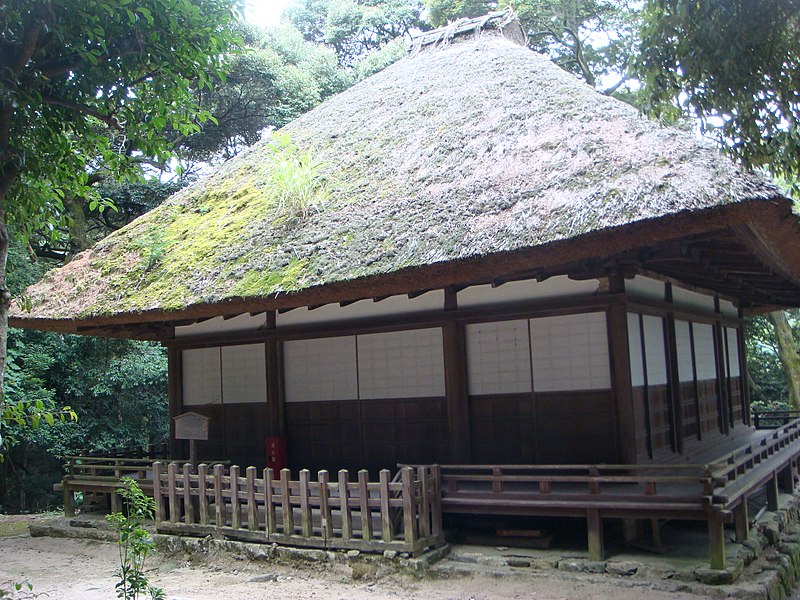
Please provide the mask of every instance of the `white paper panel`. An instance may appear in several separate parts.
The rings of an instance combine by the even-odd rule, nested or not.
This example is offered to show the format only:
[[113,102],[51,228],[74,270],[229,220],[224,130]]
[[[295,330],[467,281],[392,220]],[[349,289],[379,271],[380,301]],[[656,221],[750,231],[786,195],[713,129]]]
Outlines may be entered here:
[[438,397],[445,396],[443,345],[441,327],[394,332],[360,335],[357,339],[358,349],[358,369],[360,398],[365,399],[388,398]]
[[727,300],[721,299],[720,302],[720,311],[723,315],[735,317],[739,317],[739,312],[737,307],[731,302]]
[[635,313],[627,313],[628,329],[629,355],[631,374],[631,384],[635,387],[644,385],[644,377],[642,353],[641,332],[639,319],[639,315]]
[[740,362],[738,342],[738,333],[736,329],[731,327],[725,328],[727,337],[728,349],[728,372],[730,377],[737,377],[741,374],[740,366]]
[[286,341],[283,346],[284,369],[286,392],[286,402],[297,402],[358,399],[358,395],[355,336],[336,337],[290,341]]
[[698,380],[711,380],[717,378],[715,350],[713,327],[709,324],[693,323],[693,329],[695,348],[695,357]]
[[682,382],[689,382],[694,380],[692,356],[692,349],[690,333],[690,323],[686,321],[676,320],[675,325],[679,380]]
[[247,345],[226,346],[222,348],[222,372],[223,404],[266,403],[266,377],[265,344],[245,344]]
[[647,369],[647,379],[648,385],[663,385],[667,383],[667,374],[663,322],[663,318],[646,315],[643,319],[645,346]]
[[531,391],[531,372],[528,323],[527,319],[497,322],[473,324],[466,325],[466,338],[468,381],[469,395],[501,393],[522,393]]
[[589,313],[585,314],[531,319],[531,343],[534,375],[533,380],[534,390],[544,392],[569,390],[606,389],[610,388],[610,377],[606,318],[605,313]]
[[188,349],[182,351],[182,370],[183,406],[193,406],[221,403],[221,382],[220,347],[212,348]]

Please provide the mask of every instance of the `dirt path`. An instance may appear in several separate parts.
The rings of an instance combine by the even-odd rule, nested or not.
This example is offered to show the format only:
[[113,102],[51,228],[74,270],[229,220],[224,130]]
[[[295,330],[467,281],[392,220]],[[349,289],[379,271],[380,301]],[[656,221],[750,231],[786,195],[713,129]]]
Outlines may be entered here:
[[[230,558],[217,558],[207,564],[189,565],[185,560],[153,559],[149,575],[151,581],[164,589],[169,600],[275,600],[346,599],[350,600],[411,598],[423,600],[461,599],[520,599],[577,600],[593,598],[612,598],[616,600],[639,600],[645,593],[648,600],[697,600],[697,596],[653,590],[644,584],[639,587],[622,587],[613,579],[599,581],[565,574],[533,572],[523,577],[494,578],[487,575],[444,579],[425,578],[417,579],[407,575],[365,573],[355,579],[351,567],[335,565],[293,567],[283,564],[241,561]],[[53,600],[110,600],[115,598],[113,573],[116,567],[117,548],[114,544],[76,539],[31,538],[19,524],[9,528],[7,523],[0,531],[0,589],[7,588],[10,581],[26,580],[33,584],[37,597]]]

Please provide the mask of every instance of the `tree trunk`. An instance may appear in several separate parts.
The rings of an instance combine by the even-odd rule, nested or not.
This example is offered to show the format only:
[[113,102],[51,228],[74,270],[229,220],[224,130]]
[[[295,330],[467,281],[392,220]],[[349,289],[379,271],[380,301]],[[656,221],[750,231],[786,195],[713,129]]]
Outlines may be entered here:
[[[7,288],[6,273],[6,265],[8,256],[9,242],[9,236],[5,221],[4,211],[0,207],[0,411],[1,413],[5,400],[4,375],[7,358],[8,326],[8,312],[11,295]],[[2,194],[0,194],[0,206],[2,206]]]
[[783,311],[776,311],[769,314],[770,320],[773,324],[780,353],[780,358],[788,384],[788,400],[793,409],[800,409],[800,359],[791,328]]

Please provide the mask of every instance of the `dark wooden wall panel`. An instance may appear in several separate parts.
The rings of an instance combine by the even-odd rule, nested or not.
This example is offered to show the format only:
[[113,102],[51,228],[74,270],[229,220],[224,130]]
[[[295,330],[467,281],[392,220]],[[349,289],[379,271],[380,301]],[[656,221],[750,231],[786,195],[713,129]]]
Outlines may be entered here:
[[225,443],[227,456],[232,462],[242,467],[255,466],[262,470],[266,464],[265,440],[268,434],[268,407],[266,403],[248,403],[244,404],[224,404],[225,422]]
[[652,448],[654,452],[671,448],[671,429],[669,407],[669,394],[667,385],[652,385],[648,387],[648,393],[650,405],[652,441]]
[[396,463],[420,463],[447,462],[448,450],[447,413],[444,398],[329,401],[292,403],[286,403],[286,421],[290,467],[294,469],[308,468],[314,471],[321,469],[336,471],[343,468],[354,470],[365,468],[375,471],[381,468],[396,468]]
[[361,400],[362,447],[362,460],[364,467],[374,471],[384,467],[394,469],[398,463],[441,463],[447,461],[449,451],[447,406],[445,398],[421,398],[409,399]]
[[699,420],[697,408],[697,397],[695,385],[693,381],[680,383],[680,395],[682,407],[684,438],[697,437],[699,430]]
[[543,464],[562,463],[587,463],[616,462],[612,396],[609,390],[601,391],[580,391],[541,393],[535,393],[538,462]]
[[701,431],[703,434],[711,432],[719,431],[719,415],[717,385],[717,380],[702,380],[697,382],[700,411],[700,421]]
[[742,393],[741,380],[739,377],[732,377],[728,379],[728,383],[733,410],[734,422],[736,424],[745,422],[742,408],[743,397]]
[[633,400],[635,410],[634,414],[636,437],[636,444],[637,460],[641,461],[649,458],[649,424],[647,416],[647,402],[646,389],[642,386],[637,386],[632,388]]
[[536,457],[535,423],[532,394],[506,394],[487,396],[474,396],[469,398],[470,426],[470,437],[472,444],[472,462],[479,464],[524,464],[537,462]]

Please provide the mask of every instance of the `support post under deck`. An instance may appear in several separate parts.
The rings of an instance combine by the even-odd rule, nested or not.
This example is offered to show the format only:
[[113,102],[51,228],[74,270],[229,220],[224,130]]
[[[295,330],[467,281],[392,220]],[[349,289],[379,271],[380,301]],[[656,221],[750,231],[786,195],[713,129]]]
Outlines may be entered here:
[[603,529],[602,518],[600,517],[599,510],[590,508],[587,511],[588,543],[589,557],[591,561],[602,561],[604,556]]
[[710,564],[711,568],[721,570],[725,569],[726,561],[726,556],[723,515],[716,511],[709,512],[708,523]]

